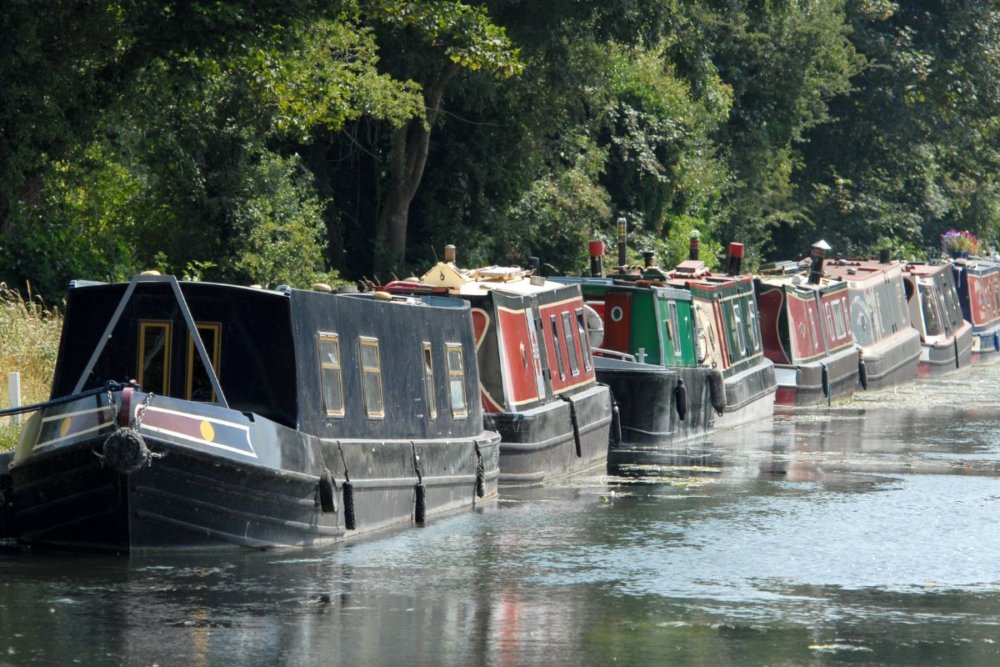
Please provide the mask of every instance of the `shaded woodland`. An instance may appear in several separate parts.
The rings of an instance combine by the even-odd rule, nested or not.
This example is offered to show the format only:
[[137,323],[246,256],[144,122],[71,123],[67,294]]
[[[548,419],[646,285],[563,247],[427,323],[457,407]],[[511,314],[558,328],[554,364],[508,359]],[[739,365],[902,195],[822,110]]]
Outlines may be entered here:
[[701,231],[703,255],[713,262],[730,239],[745,242],[750,262],[801,257],[821,237],[843,255],[868,255],[890,246],[898,257],[925,258],[940,251],[940,235],[950,228],[968,230],[992,247],[1000,235],[1000,12],[993,1],[773,0],[492,0],[482,3],[447,0],[284,0],[280,3],[227,0],[5,0],[0,6],[0,281],[58,298],[71,278],[118,280],[149,267],[191,278],[270,285],[402,276],[425,269],[449,242],[457,245],[462,265],[525,263],[539,256],[548,273],[584,271],[588,238],[614,239],[614,219],[628,219],[632,252],[653,249],[665,265],[683,259],[690,230]]

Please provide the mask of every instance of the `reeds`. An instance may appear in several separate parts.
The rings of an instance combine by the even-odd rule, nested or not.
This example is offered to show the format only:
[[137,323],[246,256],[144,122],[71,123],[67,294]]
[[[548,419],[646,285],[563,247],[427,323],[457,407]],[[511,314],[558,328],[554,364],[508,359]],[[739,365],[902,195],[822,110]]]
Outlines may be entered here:
[[[19,372],[21,377],[22,404],[45,401],[49,395],[58,348],[62,317],[58,309],[47,306],[40,296],[32,293],[29,283],[26,296],[0,282],[0,409],[9,407],[7,377],[10,372]],[[12,448],[16,443],[19,427],[4,418],[0,418],[0,451]]]

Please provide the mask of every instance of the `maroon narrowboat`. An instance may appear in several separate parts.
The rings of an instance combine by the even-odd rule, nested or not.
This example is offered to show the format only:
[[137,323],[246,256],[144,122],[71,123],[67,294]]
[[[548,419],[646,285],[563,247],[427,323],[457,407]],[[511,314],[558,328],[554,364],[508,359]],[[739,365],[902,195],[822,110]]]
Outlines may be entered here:
[[830,248],[824,241],[813,244],[813,253],[808,271],[803,271],[802,263],[782,262],[763,267],[755,282],[765,355],[774,362],[778,387],[775,400],[778,405],[813,405],[852,395],[858,383],[860,354],[851,332],[848,286],[845,281],[823,276],[823,256]]
[[828,263],[824,269],[827,276],[845,281],[848,286],[851,328],[855,341],[860,348],[859,383],[863,389],[879,389],[916,378],[921,349],[920,334],[911,324],[902,264],[891,259],[887,251],[883,251],[878,261],[868,260],[840,260]]
[[953,272],[963,316],[972,326],[973,336],[971,362],[977,364],[986,364],[1000,359],[1000,288],[1000,263],[982,258],[959,259],[952,263]]

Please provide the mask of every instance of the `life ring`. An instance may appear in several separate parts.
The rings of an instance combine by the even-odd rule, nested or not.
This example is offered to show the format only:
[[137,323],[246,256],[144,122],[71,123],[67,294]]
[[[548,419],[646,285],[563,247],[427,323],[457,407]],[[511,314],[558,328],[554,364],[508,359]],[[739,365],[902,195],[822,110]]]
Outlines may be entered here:
[[595,309],[588,305],[584,304],[583,310],[585,327],[587,331],[591,348],[594,349],[600,348],[603,341],[604,331],[604,325],[603,320],[600,315]]

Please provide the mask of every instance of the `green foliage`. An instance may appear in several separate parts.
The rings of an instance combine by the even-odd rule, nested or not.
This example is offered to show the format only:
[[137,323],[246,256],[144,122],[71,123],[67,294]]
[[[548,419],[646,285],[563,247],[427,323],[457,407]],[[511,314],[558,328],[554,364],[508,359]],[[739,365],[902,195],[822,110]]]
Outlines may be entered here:
[[607,194],[595,181],[604,164],[605,154],[584,137],[575,137],[568,141],[567,151],[573,151],[571,166],[538,178],[508,211],[506,216],[507,222],[498,233],[504,258],[525,263],[528,256],[538,256],[549,267],[554,268],[580,265],[586,257],[586,243],[596,229],[610,214]]
[[224,272],[238,280],[272,287],[281,284],[304,287],[324,276],[325,227],[322,222],[322,204],[312,190],[298,160],[270,154],[264,156],[256,168],[245,172],[244,195],[237,199],[231,214],[234,233],[233,249]]
[[524,262],[530,254],[563,271],[582,269],[587,238],[613,235],[613,219],[629,219],[634,253],[652,248],[666,266],[685,258],[690,228],[702,231],[702,257],[714,262],[730,239],[747,244],[747,261],[800,256],[816,238],[826,238],[840,254],[870,255],[888,240],[899,256],[926,256],[946,228],[968,229],[990,246],[1000,241],[1000,14],[991,0],[891,2],[887,0],[646,2],[375,0],[253,2],[238,0],[144,3],[9,0],[0,5],[0,279],[23,286],[29,280],[55,301],[71,277],[117,280],[151,266],[197,279],[307,284],[320,275],[369,273],[377,238],[396,267],[404,250],[414,267],[426,266],[445,243],[458,242],[468,263]]
[[249,87],[259,104],[273,113],[273,128],[276,133],[292,141],[307,143],[316,128],[338,131],[347,123],[363,116],[387,121],[397,127],[414,118],[423,118],[423,99],[418,85],[411,81],[400,82],[377,70],[378,53],[371,29],[339,21],[320,21],[300,28],[292,39],[278,40],[237,59],[235,65],[244,71]]
[[368,5],[380,20],[395,27],[414,31],[433,50],[442,52],[451,62],[471,71],[481,70],[507,77],[520,73],[523,69],[518,49],[513,48],[504,28],[492,22],[485,8],[469,5],[451,0],[372,0]]

